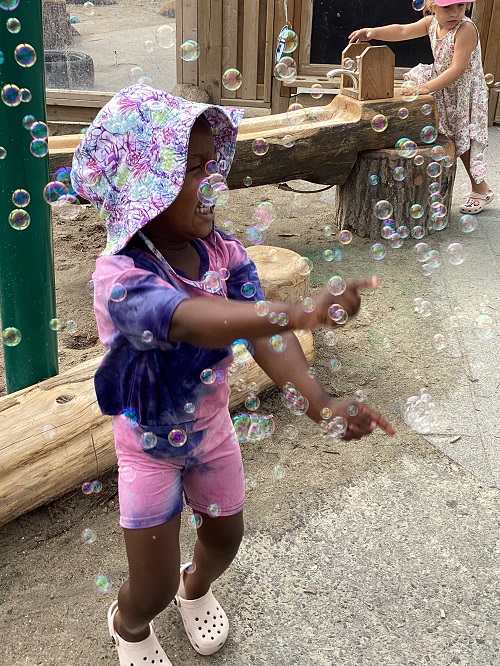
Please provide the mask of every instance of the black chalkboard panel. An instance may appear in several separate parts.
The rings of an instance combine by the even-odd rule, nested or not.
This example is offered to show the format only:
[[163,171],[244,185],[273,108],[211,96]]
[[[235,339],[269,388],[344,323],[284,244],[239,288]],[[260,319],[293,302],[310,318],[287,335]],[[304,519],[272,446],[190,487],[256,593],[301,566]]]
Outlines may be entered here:
[[[417,12],[413,9],[411,0],[382,0],[378,3],[371,0],[314,0],[311,45],[310,63],[339,64],[341,61],[341,53],[348,44],[348,36],[352,31],[365,27],[376,27],[392,23],[409,23],[417,21],[423,16],[422,12]],[[391,42],[387,44],[395,54],[397,67],[411,67],[419,63],[432,63],[433,59],[428,36],[418,39],[401,42]],[[372,39],[371,45],[379,45],[383,43]]]

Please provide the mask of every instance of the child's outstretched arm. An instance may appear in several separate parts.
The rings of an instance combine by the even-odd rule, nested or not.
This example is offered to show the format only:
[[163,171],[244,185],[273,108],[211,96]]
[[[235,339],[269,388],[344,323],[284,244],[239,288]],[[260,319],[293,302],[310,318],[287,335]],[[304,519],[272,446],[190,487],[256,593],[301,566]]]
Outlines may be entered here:
[[378,277],[347,281],[345,290],[340,296],[333,296],[325,286],[315,297],[316,309],[312,312],[305,312],[301,303],[281,302],[268,302],[269,310],[286,315],[287,322],[279,326],[268,319],[257,315],[254,302],[249,303],[233,300],[198,298],[187,299],[179,303],[172,316],[168,336],[169,342],[184,342],[194,345],[216,349],[226,347],[239,338],[253,339],[272,336],[277,333],[281,334],[288,330],[312,329],[321,324],[335,325],[328,315],[328,310],[331,305],[338,304],[345,310],[348,316],[353,316],[359,310],[360,304],[359,290],[378,287]]
[[[364,404],[354,400],[340,399],[334,399],[327,393],[317,378],[308,376],[309,364],[297,339],[291,331],[285,334],[287,345],[285,351],[277,355],[269,351],[268,338],[264,339],[253,340],[254,352],[254,359],[277,385],[283,387],[287,382],[291,382],[309,402],[307,414],[311,419],[318,423],[323,420],[321,413],[326,407],[331,413],[329,420],[337,416],[343,417],[347,423],[347,428],[343,440],[358,439],[369,434],[378,426],[391,436],[395,434],[394,428],[376,411]],[[354,404],[358,412],[351,415],[347,409]]]
[[431,17],[425,17],[416,22],[408,24],[394,24],[373,28],[363,28],[355,31],[349,35],[349,42],[353,43],[372,40],[373,39],[390,42],[395,41],[403,41],[420,37],[427,35],[428,27],[431,21]]
[[478,38],[475,26],[469,22],[465,22],[458,30],[455,37],[455,43],[453,59],[450,67],[437,77],[427,82],[419,87],[419,92],[425,94],[438,91],[451,85],[463,75],[469,63],[472,53],[476,46]]

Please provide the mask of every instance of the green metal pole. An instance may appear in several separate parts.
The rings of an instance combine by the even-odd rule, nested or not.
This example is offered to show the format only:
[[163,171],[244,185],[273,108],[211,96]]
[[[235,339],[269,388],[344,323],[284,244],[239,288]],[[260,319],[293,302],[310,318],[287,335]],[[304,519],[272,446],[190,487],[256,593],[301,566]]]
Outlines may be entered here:
[[0,0],[0,314],[7,389],[9,393],[26,387],[56,374],[58,370],[56,331],[52,330],[49,323],[56,316],[54,266],[50,206],[44,201],[43,190],[50,179],[46,130],[44,59],[42,31],[42,0]]

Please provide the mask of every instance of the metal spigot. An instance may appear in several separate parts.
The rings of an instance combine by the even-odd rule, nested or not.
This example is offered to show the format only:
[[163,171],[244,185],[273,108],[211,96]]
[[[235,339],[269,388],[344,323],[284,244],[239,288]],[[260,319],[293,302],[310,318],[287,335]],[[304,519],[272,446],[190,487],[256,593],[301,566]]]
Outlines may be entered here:
[[353,89],[358,90],[359,69],[360,61],[360,56],[356,56],[356,61],[354,66],[354,61],[351,61],[354,67],[349,69],[345,68],[340,68],[334,69],[330,71],[326,74],[327,78],[333,79],[338,75],[345,74],[350,76],[353,82]]

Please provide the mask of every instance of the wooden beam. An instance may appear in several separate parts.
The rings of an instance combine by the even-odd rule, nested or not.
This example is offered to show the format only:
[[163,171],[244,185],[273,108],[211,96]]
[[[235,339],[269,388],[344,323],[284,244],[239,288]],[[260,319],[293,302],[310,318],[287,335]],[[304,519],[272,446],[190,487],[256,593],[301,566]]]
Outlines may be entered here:
[[259,0],[244,0],[243,25],[239,27],[243,30],[243,54],[242,77],[241,96],[247,99],[256,99],[257,93],[256,89],[257,83],[257,60],[259,56],[258,44],[259,22]]

